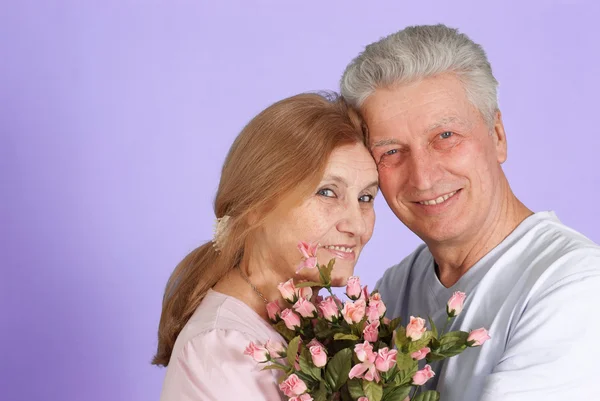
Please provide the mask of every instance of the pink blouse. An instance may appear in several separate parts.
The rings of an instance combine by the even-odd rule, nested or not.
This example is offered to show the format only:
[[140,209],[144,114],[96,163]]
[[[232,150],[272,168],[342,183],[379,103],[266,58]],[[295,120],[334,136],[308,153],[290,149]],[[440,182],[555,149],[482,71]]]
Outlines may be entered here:
[[264,364],[258,364],[249,356],[242,354],[250,341],[265,343],[269,339],[286,343],[279,334],[253,310],[240,300],[210,289],[202,302],[177,338],[167,369],[160,401],[208,401],[212,400],[227,401],[249,400],[258,401],[278,401],[286,399],[277,387],[278,370],[261,370]]

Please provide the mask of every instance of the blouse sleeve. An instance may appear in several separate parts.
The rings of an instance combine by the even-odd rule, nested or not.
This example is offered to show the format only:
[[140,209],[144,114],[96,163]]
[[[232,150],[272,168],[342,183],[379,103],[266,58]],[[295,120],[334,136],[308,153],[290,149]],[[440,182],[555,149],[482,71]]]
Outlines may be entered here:
[[210,401],[214,400],[225,401],[232,400],[281,401],[283,399],[277,384],[276,370],[260,370],[266,365],[257,363],[249,356],[243,354],[246,347],[253,339],[240,331],[232,330],[214,329],[200,334],[189,341],[181,350],[178,356],[170,362],[160,401]]

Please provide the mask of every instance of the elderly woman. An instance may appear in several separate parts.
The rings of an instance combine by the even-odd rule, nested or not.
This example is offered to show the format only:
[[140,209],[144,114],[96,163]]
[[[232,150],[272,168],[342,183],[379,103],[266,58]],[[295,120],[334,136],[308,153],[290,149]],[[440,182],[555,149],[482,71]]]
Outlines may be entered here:
[[318,271],[305,269],[296,274],[296,267],[302,256],[296,248],[299,240],[321,244],[317,256],[323,260],[337,258],[332,277],[332,285],[343,286],[352,274],[361,250],[371,237],[375,219],[373,204],[378,188],[377,168],[369,152],[364,146],[361,119],[341,100],[328,98],[315,94],[302,94],[277,102],[259,114],[241,132],[233,144],[224,164],[215,203],[215,212],[219,222],[214,240],[192,251],[176,268],[167,284],[159,330],[158,350],[153,364],[168,366],[161,401],[203,400],[272,400],[281,398],[274,371],[264,370],[243,353],[248,342],[284,341],[268,322],[266,304],[280,297],[277,284],[291,278],[314,281],[318,279]]

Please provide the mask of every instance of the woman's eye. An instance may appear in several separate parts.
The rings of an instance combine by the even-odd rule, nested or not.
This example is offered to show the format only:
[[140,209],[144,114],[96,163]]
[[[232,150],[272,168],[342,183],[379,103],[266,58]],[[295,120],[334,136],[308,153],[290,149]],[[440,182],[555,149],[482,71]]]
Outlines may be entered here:
[[359,199],[360,202],[370,203],[374,201],[374,196],[368,194],[361,196]]
[[318,195],[326,197],[335,197],[335,194],[333,190],[325,188],[326,189],[320,189],[317,193]]
[[453,134],[452,132],[448,131],[441,133],[440,136],[442,139],[446,139],[450,138]]

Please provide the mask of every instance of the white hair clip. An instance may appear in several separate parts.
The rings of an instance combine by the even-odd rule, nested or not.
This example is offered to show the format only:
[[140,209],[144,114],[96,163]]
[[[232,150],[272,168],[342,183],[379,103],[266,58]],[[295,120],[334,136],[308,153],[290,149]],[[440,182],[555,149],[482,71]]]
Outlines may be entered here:
[[226,234],[230,217],[231,216],[225,215],[222,218],[217,218],[214,225],[214,229],[212,243],[213,246],[217,252],[221,251],[222,242]]

